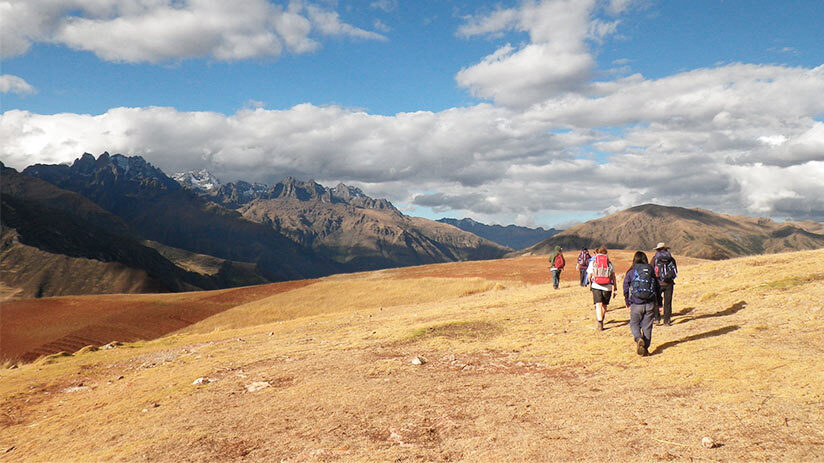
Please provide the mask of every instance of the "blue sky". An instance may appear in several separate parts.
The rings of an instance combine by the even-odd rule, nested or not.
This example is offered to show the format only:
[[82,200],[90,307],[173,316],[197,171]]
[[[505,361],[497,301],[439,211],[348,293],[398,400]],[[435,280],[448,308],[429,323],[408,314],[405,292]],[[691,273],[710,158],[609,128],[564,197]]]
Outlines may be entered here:
[[36,162],[67,162],[86,151],[140,154],[168,172],[207,167],[225,181],[243,179],[273,182],[286,175],[359,185],[370,195],[387,197],[411,215],[472,217],[480,221],[550,226],[586,219],[647,202],[777,218],[824,220],[824,41],[820,32],[824,11],[822,1],[649,1],[645,0],[439,1],[290,1],[243,0],[227,11],[226,3],[203,0],[66,0],[62,9],[44,1],[11,1],[2,18],[2,115],[0,160],[19,169]]

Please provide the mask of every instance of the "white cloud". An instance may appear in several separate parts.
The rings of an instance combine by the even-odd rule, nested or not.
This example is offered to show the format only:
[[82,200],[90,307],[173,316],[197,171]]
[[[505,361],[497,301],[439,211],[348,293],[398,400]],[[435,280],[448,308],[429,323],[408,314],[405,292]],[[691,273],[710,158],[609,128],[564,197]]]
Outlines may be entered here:
[[36,89],[23,79],[14,75],[5,74],[0,76],[0,93],[12,93],[21,95],[37,93]]
[[208,56],[220,60],[236,60],[279,55],[285,50],[295,53],[311,52],[320,46],[319,42],[310,36],[314,31],[323,36],[354,37],[371,40],[384,40],[384,36],[343,23],[336,12],[311,4],[292,0],[287,5],[273,4],[266,0],[238,0],[231,2],[212,0],[67,0],[59,1],[0,2],[0,39],[3,43],[2,56],[7,57],[24,54],[34,42],[59,43],[74,49],[91,51],[104,60],[134,62],[157,62]]
[[614,31],[615,25],[603,25],[591,22],[590,17],[596,0],[544,0],[542,1],[525,1],[519,9],[498,10],[484,17],[473,17],[459,29],[459,34],[467,37],[483,34],[492,34],[511,29],[527,32],[531,42],[518,48],[508,44],[485,58],[479,63],[461,70],[455,77],[459,85],[469,89],[475,96],[492,100],[499,104],[515,107],[526,107],[566,92],[579,91],[587,86],[595,63],[587,48],[586,39],[594,35],[601,38]]
[[[639,76],[597,85],[596,96],[560,97],[526,111],[483,104],[434,113],[425,111],[383,116],[332,106],[299,105],[286,110],[244,109],[230,116],[206,112],[181,112],[169,107],[115,108],[97,116],[72,114],[40,115],[22,111],[7,111],[0,120],[1,156],[6,164],[20,168],[36,162],[58,163],[72,160],[85,151],[139,154],[168,172],[206,167],[222,178],[273,182],[288,174],[332,184],[341,181],[361,186],[370,194],[387,196],[393,201],[441,211],[460,210],[492,222],[511,223],[515,218],[573,211],[612,211],[647,202],[698,207],[727,212],[824,219],[821,173],[824,162],[824,124],[813,119],[824,112],[824,102],[817,98],[824,90],[823,67],[811,69],[774,66],[730,65],[651,80]],[[602,159],[586,151],[592,148],[605,153]]]
[[390,12],[396,10],[398,6],[398,0],[377,0],[370,3],[370,7],[382,10],[385,12]]

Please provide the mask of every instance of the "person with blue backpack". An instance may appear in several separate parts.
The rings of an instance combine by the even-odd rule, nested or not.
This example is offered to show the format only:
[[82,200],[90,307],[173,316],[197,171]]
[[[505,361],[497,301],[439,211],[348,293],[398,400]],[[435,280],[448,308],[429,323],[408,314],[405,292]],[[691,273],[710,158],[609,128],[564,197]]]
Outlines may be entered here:
[[626,306],[630,308],[630,330],[633,335],[637,354],[643,356],[649,355],[654,318],[661,304],[661,293],[658,279],[653,268],[648,262],[647,256],[643,251],[638,251],[634,254],[632,267],[626,273],[623,283],[623,292]]
[[661,324],[661,319],[663,315],[663,324],[671,327],[672,305],[673,292],[675,283],[674,281],[677,276],[677,264],[665,243],[661,242],[656,245],[655,251],[656,251],[651,264],[654,269],[662,293],[663,307],[660,304],[655,313],[655,319],[656,323]]

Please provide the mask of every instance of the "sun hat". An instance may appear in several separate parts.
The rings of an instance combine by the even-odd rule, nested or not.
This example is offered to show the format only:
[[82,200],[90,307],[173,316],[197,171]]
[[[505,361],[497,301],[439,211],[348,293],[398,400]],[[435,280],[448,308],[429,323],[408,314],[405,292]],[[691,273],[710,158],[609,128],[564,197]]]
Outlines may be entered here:
[[666,246],[664,242],[659,242],[654,249],[657,250],[664,248],[666,248]]

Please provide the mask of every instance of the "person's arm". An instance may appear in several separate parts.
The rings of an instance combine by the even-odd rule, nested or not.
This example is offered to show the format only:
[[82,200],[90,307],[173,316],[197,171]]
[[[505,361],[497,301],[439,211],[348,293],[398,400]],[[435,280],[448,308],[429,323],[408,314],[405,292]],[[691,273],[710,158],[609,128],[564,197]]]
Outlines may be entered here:
[[633,269],[629,269],[625,275],[623,283],[623,293],[626,307],[630,307],[629,297],[630,295],[630,282],[632,278],[631,274],[633,271]]

